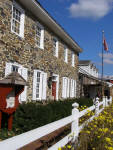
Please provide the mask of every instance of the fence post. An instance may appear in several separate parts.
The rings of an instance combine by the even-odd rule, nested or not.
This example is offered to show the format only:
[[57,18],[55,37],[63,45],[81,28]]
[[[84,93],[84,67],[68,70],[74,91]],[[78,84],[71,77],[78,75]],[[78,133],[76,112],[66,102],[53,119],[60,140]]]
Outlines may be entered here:
[[110,96],[110,104],[112,104],[112,96]]
[[79,109],[78,111],[79,104],[77,103],[72,104],[73,107],[72,112],[72,118],[73,120],[71,126],[71,132],[73,136],[73,140],[74,142],[77,138],[79,133]]
[[95,115],[97,116],[99,112],[99,98],[97,96],[95,104]]
[[103,107],[107,106],[106,105],[106,99],[107,98],[103,97]]
[[106,96],[105,100],[106,98],[106,106],[110,105],[109,104],[107,96]]

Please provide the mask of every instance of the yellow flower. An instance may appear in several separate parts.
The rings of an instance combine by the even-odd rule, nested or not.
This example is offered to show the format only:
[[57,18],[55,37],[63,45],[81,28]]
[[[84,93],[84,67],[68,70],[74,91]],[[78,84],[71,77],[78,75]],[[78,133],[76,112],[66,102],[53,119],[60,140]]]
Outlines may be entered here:
[[71,145],[67,145],[67,148],[70,149],[71,149],[72,146]]
[[105,141],[110,144],[112,142],[110,138],[107,137],[106,136]]
[[107,150],[113,150],[113,147],[107,147]]
[[58,150],[62,150],[61,146],[60,148],[59,146]]
[[90,134],[90,131],[86,131],[87,134]]

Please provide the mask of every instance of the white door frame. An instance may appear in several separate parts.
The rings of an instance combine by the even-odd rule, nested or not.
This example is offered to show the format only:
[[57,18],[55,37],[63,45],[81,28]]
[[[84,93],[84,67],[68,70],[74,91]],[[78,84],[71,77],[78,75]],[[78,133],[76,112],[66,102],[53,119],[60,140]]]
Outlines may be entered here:
[[59,75],[58,74],[54,74],[54,72],[52,76],[55,76],[56,78],[55,80],[51,80],[56,82],[56,100],[58,100],[59,87]]

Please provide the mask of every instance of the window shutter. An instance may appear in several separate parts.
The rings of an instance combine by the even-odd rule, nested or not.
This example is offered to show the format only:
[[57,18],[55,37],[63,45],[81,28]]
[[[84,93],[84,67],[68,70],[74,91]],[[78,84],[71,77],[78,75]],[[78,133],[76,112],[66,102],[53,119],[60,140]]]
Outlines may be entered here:
[[71,78],[70,87],[70,96],[72,99],[72,80]]
[[56,57],[58,57],[58,51],[59,43],[57,39],[56,48]]
[[63,77],[62,80],[62,96],[64,99],[65,95],[65,77]]
[[24,26],[25,16],[25,12],[23,11],[22,10],[21,19],[20,31],[20,35],[23,39],[24,37]]
[[68,49],[66,47],[66,62],[68,62]]
[[6,76],[11,73],[12,64],[10,63],[6,63],[5,72],[5,76]]
[[32,99],[35,100],[36,100],[36,89],[37,77],[37,70],[34,70],[33,81],[33,95]]
[[75,81],[75,98],[76,96],[76,79]]
[[46,93],[47,89],[46,91],[47,85],[47,73],[43,73],[43,81],[42,85],[43,83],[42,87],[43,85],[42,92],[42,100],[46,100]]
[[41,33],[41,41],[40,46],[43,50],[44,48],[44,28],[42,26]]
[[[25,85],[24,90],[20,96],[20,100],[22,101],[26,101],[27,99],[27,85],[26,87]],[[27,68],[22,67],[21,74],[21,75],[27,82],[27,75],[28,77],[27,72]],[[20,70],[20,69],[19,68],[19,70]]]
[[67,97],[69,97],[69,91],[70,83],[70,79],[68,77],[67,82]]

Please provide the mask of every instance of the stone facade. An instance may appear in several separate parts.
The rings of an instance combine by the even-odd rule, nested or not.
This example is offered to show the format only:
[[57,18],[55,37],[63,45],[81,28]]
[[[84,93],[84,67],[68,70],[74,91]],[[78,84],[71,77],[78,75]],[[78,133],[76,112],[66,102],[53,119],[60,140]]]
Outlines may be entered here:
[[[47,73],[47,78],[49,78],[50,74],[50,70],[55,74],[59,74],[59,85],[58,98],[61,99],[62,97],[62,77],[68,77],[77,81],[78,81],[78,52],[75,52],[75,67],[72,67],[71,62],[71,50],[72,50],[67,44],[68,50],[68,63],[64,63],[64,42],[56,35],[49,29],[47,28],[46,24],[44,24],[38,20],[44,27],[44,50],[40,49],[41,48],[36,47],[35,34],[35,29],[37,18],[31,13],[23,7],[25,11],[25,15],[24,34],[24,38],[22,38],[15,34],[11,32],[11,25],[12,9],[12,5],[13,1],[11,0],[0,0],[0,79],[4,78],[5,74],[6,61],[7,62],[15,62],[19,64],[28,69],[28,78],[27,83],[28,81],[27,96],[27,100],[30,101],[32,100],[32,96],[33,88],[32,90],[33,84],[33,73],[34,69],[38,69],[43,71]],[[53,57],[52,48],[53,48],[52,39],[53,35],[57,37],[59,42],[59,47],[58,58],[54,56]],[[47,87],[47,99],[51,99],[52,90]],[[23,6],[20,3],[21,7]]]

